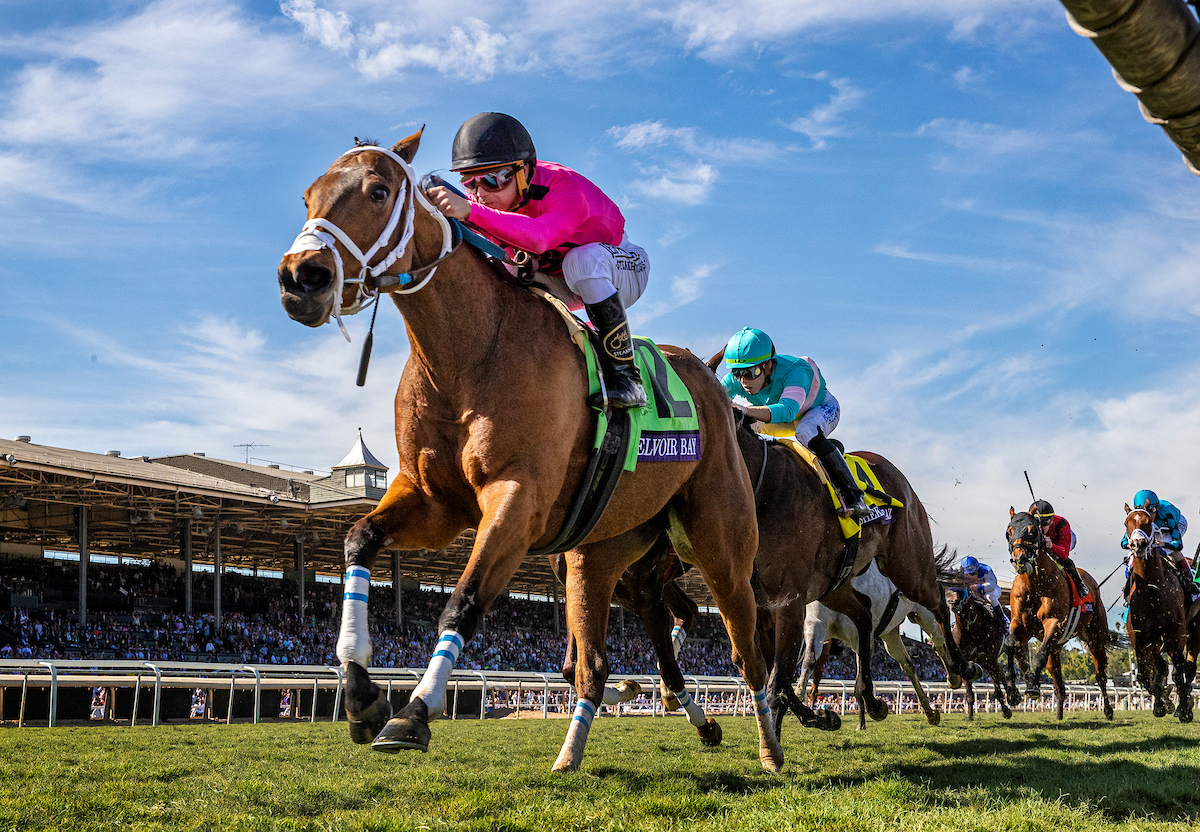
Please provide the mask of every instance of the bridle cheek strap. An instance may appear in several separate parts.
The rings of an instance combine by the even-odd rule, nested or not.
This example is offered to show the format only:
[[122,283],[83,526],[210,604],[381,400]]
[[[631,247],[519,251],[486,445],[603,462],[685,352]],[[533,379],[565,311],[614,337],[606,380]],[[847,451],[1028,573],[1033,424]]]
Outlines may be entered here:
[[[399,187],[388,223],[372,247],[365,254],[343,230],[325,218],[313,218],[308,220],[286,254],[330,249],[335,263],[335,304],[333,316],[347,341],[352,341],[340,316],[355,314],[377,300],[379,290],[366,288],[366,276],[376,279],[387,271],[408,248],[415,231],[415,214],[413,209],[416,202],[440,224],[443,242],[439,260],[452,249],[452,231],[446,218],[429,203],[416,185],[416,177],[412,168],[402,157],[390,150],[375,146],[360,146],[347,151],[342,157],[364,151],[375,151],[387,155],[400,165],[406,181]],[[343,261],[337,246],[339,241],[361,266],[356,276],[347,278],[344,273]],[[385,246],[395,233],[403,216],[405,221],[401,236],[382,260],[371,267],[370,260]],[[418,284],[393,291],[402,294],[414,293],[427,284],[436,270],[435,265]],[[356,297],[348,306],[341,301],[345,284],[357,285]]]

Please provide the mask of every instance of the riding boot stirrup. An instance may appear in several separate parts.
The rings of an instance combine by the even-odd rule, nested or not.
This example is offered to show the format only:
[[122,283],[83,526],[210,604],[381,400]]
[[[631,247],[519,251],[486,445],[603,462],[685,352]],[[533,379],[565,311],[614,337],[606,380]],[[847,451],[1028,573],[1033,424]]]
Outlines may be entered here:
[[873,512],[866,503],[864,494],[855,480],[839,448],[819,430],[816,436],[807,445],[817,456],[834,486],[842,496],[844,505],[842,514],[860,522],[869,518]]
[[[630,409],[644,407],[647,403],[645,391],[642,385],[640,372],[635,362],[632,337],[619,293],[615,293],[607,299],[595,304],[586,304],[585,308],[590,320],[599,332],[602,345],[600,356],[609,407],[616,409]],[[589,398],[589,406],[603,407],[603,401],[596,395]]]

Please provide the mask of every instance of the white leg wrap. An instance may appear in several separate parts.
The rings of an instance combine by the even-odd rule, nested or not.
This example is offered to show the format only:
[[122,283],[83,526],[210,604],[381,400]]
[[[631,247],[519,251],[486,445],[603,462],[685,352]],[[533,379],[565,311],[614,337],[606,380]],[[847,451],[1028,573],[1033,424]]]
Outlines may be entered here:
[[364,668],[369,667],[372,650],[368,626],[368,595],[370,583],[369,570],[361,566],[353,566],[348,569],[345,577],[341,628],[335,650],[338,660],[343,663],[353,661]]
[[704,711],[695,701],[689,692],[686,689],[682,691],[672,691],[683,709],[686,713],[690,724],[695,727],[700,727],[704,725],[706,720]]
[[596,707],[586,700],[580,699],[577,703],[568,731],[566,739],[554,766],[556,770],[566,768],[577,769],[582,759],[583,754],[591,724],[596,714]]
[[685,641],[687,634],[685,630],[680,626],[676,624],[671,633],[671,637],[675,656],[677,657]]
[[426,704],[430,717],[442,714],[445,706],[445,692],[449,677],[464,645],[463,639],[456,631],[448,630],[441,633],[427,669],[420,682],[414,690],[412,696],[421,698]]
[[766,700],[765,690],[751,690],[752,701],[756,717],[761,724],[765,720],[769,721],[769,711]]

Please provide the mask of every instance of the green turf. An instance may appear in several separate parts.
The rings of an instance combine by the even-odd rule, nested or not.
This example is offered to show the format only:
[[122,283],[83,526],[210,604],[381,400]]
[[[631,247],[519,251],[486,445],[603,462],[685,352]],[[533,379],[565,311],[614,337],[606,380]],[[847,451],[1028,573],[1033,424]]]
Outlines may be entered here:
[[595,830],[1022,830],[1186,829],[1200,814],[1200,727],[1120,710],[1111,725],[1095,714],[1070,714],[1061,725],[1045,714],[1018,714],[1008,723],[989,713],[968,724],[960,714],[945,716],[941,727],[930,727],[917,717],[892,717],[861,732],[817,733],[788,722],[783,739],[787,762],[782,775],[766,774],[758,764],[756,736],[751,718],[721,718],[726,742],[719,749],[703,749],[683,719],[603,718],[595,722],[582,773],[556,776],[549,771],[566,731],[565,720],[438,721],[429,754],[384,755],[350,744],[345,723],[138,727],[0,729],[0,829],[114,829]]

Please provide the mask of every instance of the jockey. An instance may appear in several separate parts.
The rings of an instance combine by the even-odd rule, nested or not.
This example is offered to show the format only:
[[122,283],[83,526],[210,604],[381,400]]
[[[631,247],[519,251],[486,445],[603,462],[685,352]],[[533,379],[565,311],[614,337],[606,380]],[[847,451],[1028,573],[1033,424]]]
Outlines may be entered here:
[[[796,440],[815,453],[844,501],[843,513],[858,521],[867,520],[871,512],[837,445],[827,438],[840,421],[840,404],[826,388],[825,380],[812,359],[777,354],[770,338],[760,330],[747,327],[735,334],[725,347],[724,358],[731,371],[722,378],[722,383],[731,400],[737,395],[749,402],[749,406],[734,404],[751,418],[793,432]],[[783,436],[783,431],[766,431]]]
[[1074,544],[1074,538],[1068,522],[1063,517],[1056,515],[1052,506],[1046,500],[1037,500],[1029,507],[1029,512],[1037,521],[1049,544],[1049,552],[1068,573],[1081,597],[1087,594],[1087,589],[1080,577],[1075,564],[1069,556]]
[[[1152,490],[1144,489],[1136,493],[1134,500],[1135,508],[1147,511],[1156,530],[1155,541],[1160,551],[1170,555],[1175,565],[1185,589],[1194,595],[1196,586],[1192,572],[1182,548],[1182,537],[1187,529],[1186,519],[1178,508],[1166,500],[1161,500]],[[1128,535],[1122,538],[1121,546],[1125,549],[1129,548]]]
[[625,310],[643,294],[648,278],[648,256],[642,248],[629,242],[622,212],[596,185],[575,171],[560,164],[538,159],[531,136],[515,118],[501,113],[480,113],[464,122],[453,140],[451,169],[459,174],[469,200],[442,186],[429,189],[428,197],[444,215],[465,221],[512,252],[523,251],[535,256],[540,274],[560,275],[600,334],[604,347],[601,358],[610,405],[619,409],[638,408],[646,404]]
[[994,616],[1003,629],[1008,630],[1009,622],[1000,603],[1001,593],[997,578],[991,567],[968,555],[961,561],[960,565],[969,582],[966,588],[970,594],[981,602],[987,602],[990,606]]

